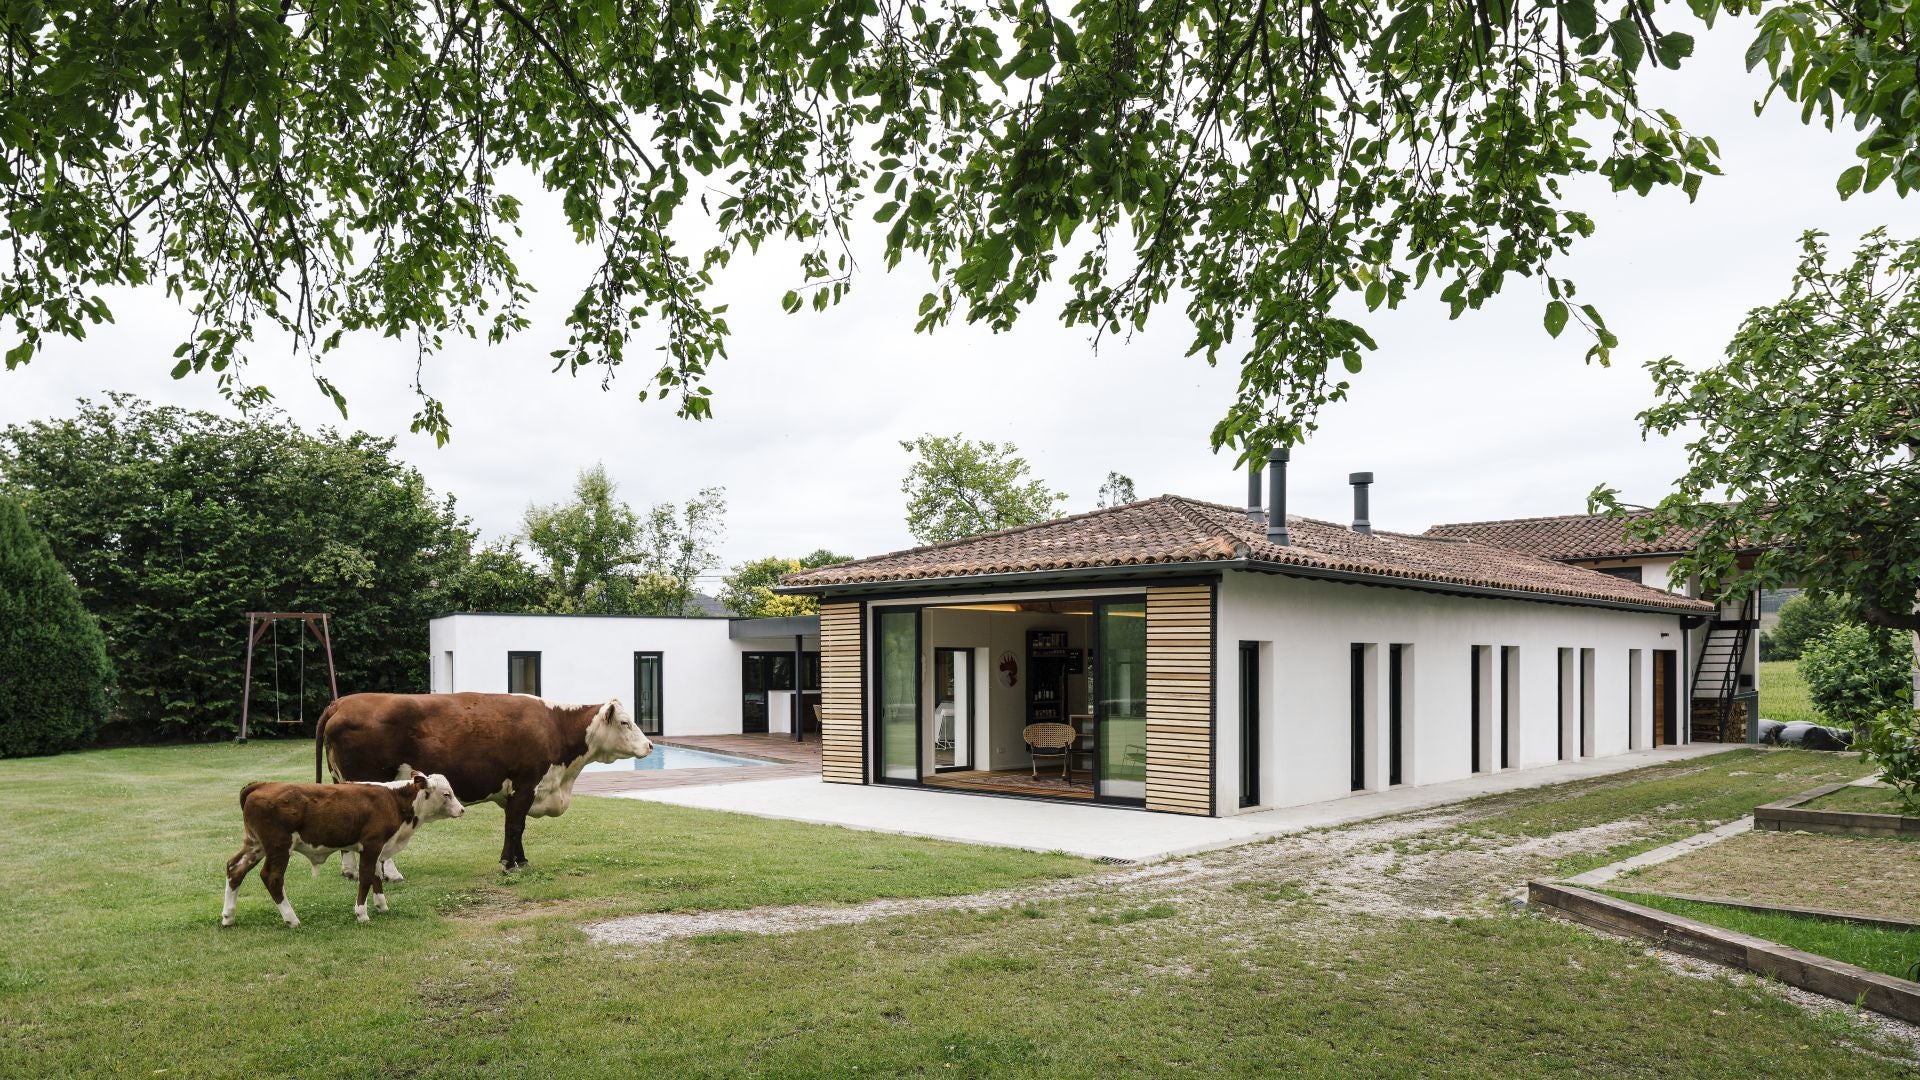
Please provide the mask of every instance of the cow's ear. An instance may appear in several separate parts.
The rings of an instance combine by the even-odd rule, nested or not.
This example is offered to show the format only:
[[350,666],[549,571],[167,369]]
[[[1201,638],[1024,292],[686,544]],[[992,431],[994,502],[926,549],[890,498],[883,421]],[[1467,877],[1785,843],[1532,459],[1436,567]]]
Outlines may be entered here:
[[425,790],[428,786],[428,775],[416,770],[413,775],[411,783],[413,788],[417,790]]

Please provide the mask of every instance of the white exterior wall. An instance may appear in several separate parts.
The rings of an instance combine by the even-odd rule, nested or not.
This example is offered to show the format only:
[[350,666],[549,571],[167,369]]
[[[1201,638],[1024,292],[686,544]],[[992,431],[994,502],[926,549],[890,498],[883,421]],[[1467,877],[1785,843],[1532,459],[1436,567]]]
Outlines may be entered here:
[[[617,697],[631,707],[636,699],[634,652],[662,652],[662,732],[667,735],[738,734],[742,726],[742,653],[750,651],[791,652],[793,638],[730,640],[727,618],[689,618],[478,614],[454,614],[430,622],[432,659],[431,688],[434,692],[507,692],[508,652],[529,651],[541,653],[541,695],[549,700],[587,703]],[[769,703],[770,730],[787,730],[784,693],[778,711]],[[804,643],[807,651],[819,650],[818,638],[810,635]]]
[[[1459,779],[1471,775],[1472,646],[1490,646],[1483,719],[1482,772],[1498,770],[1499,648],[1518,646],[1515,768],[1535,767],[1559,760],[1559,648],[1578,650],[1593,649],[1591,753],[1604,757],[1651,744],[1651,675],[1637,680],[1641,702],[1629,707],[1629,650],[1641,650],[1641,672],[1651,673],[1653,649],[1682,649],[1678,616],[1549,603],[1450,596],[1409,590],[1229,572],[1219,588],[1216,641],[1216,813],[1239,813],[1238,642],[1261,641],[1260,806],[1290,806],[1349,795],[1350,703],[1349,648],[1355,643],[1379,646],[1369,652],[1367,789],[1387,786],[1388,646],[1409,644],[1403,695],[1403,782],[1412,785]],[[1579,685],[1568,687],[1578,723]],[[1629,737],[1630,716],[1642,726]]]

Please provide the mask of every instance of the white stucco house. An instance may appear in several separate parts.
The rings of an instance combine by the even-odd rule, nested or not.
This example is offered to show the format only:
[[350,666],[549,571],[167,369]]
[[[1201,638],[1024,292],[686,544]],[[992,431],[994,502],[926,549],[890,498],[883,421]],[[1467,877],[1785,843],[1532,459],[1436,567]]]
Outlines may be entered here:
[[637,721],[651,735],[705,735],[750,732],[792,732],[798,715],[805,731],[818,730],[812,712],[818,701],[819,667],[818,619],[812,616],[754,619],[705,616],[683,617],[455,613],[430,621],[431,691],[522,692],[563,701],[602,701],[615,696],[631,704]]
[[1760,596],[1757,590],[1710,595],[1698,578],[1675,577],[1677,559],[1693,550],[1699,534],[1691,530],[1665,530],[1650,538],[1628,536],[1628,526],[1646,515],[1637,513],[1624,518],[1572,515],[1444,524],[1431,527],[1426,534],[1472,540],[1608,574],[1651,587],[1713,601],[1716,609],[1687,629],[1685,710],[1691,740],[1746,742],[1758,707]]
[[1016,529],[799,572],[779,589],[820,598],[823,780],[1112,803],[1181,814],[1229,815],[1687,741],[1680,705],[1690,634],[1715,615],[1715,604],[1654,584],[1467,538],[1375,532],[1366,519],[1367,474],[1356,474],[1356,520],[1347,526],[1285,514],[1284,454],[1269,469],[1271,515],[1260,506],[1258,472],[1244,509],[1169,495]]

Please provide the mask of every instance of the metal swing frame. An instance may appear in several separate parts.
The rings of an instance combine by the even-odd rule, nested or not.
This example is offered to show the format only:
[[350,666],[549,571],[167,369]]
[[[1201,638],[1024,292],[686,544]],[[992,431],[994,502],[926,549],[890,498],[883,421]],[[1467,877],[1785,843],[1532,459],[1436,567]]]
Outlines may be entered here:
[[[330,615],[326,613],[302,612],[247,612],[248,627],[240,727],[235,742],[244,743],[248,740],[251,697],[251,678],[256,645],[283,620],[298,620],[307,632],[311,632],[322,646],[327,666],[330,700],[338,700],[337,677],[330,639]],[[277,675],[278,653],[275,649],[276,678],[276,716],[279,690]],[[302,653],[302,680],[304,686],[304,653]]]

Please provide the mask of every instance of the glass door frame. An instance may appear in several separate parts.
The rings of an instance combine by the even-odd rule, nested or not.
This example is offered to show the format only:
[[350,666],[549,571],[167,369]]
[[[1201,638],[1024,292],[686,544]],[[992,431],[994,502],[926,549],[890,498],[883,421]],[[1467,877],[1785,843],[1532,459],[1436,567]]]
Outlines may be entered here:
[[[637,724],[645,735],[659,736],[664,734],[664,650],[641,650],[634,652],[634,674],[635,678],[634,715]],[[654,697],[658,715],[653,718],[653,725],[651,729],[647,726],[647,717],[643,716],[642,666],[648,658],[652,660],[657,678]]]
[[[868,731],[872,783],[914,786],[921,786],[927,773],[925,725],[926,721],[923,652],[924,622],[921,604],[869,606],[872,619],[868,699],[871,703]],[[911,614],[914,623],[915,747],[916,776],[912,779],[886,777],[887,753],[884,741],[885,705],[882,694],[884,669],[882,658],[884,639],[882,624],[887,614]]]
[[[1145,794],[1138,797],[1109,796],[1103,793],[1105,778],[1105,757],[1102,742],[1108,716],[1100,666],[1105,658],[1104,609],[1111,605],[1140,605],[1143,628],[1146,618],[1147,595],[1141,594],[1101,595],[1088,598],[1093,602],[1093,613],[1090,619],[1090,644],[1086,660],[1086,673],[1091,689],[1089,705],[1094,716],[1093,729],[1093,803],[1127,807],[1144,808],[1146,800]],[[1144,686],[1148,651],[1143,633],[1142,667]],[[1143,710],[1149,706],[1150,692],[1142,697]]]
[[[963,717],[956,713],[954,724],[954,743],[956,748],[966,746],[966,764],[940,765],[936,758],[933,772],[964,771],[974,770],[976,724],[974,648],[963,646],[935,646],[932,650],[932,661],[937,682],[941,653],[964,655],[964,664],[956,665],[954,676],[957,696],[963,685],[967,708]],[[953,755],[956,759],[963,756],[956,751]],[[933,702],[937,716],[938,700]]]

